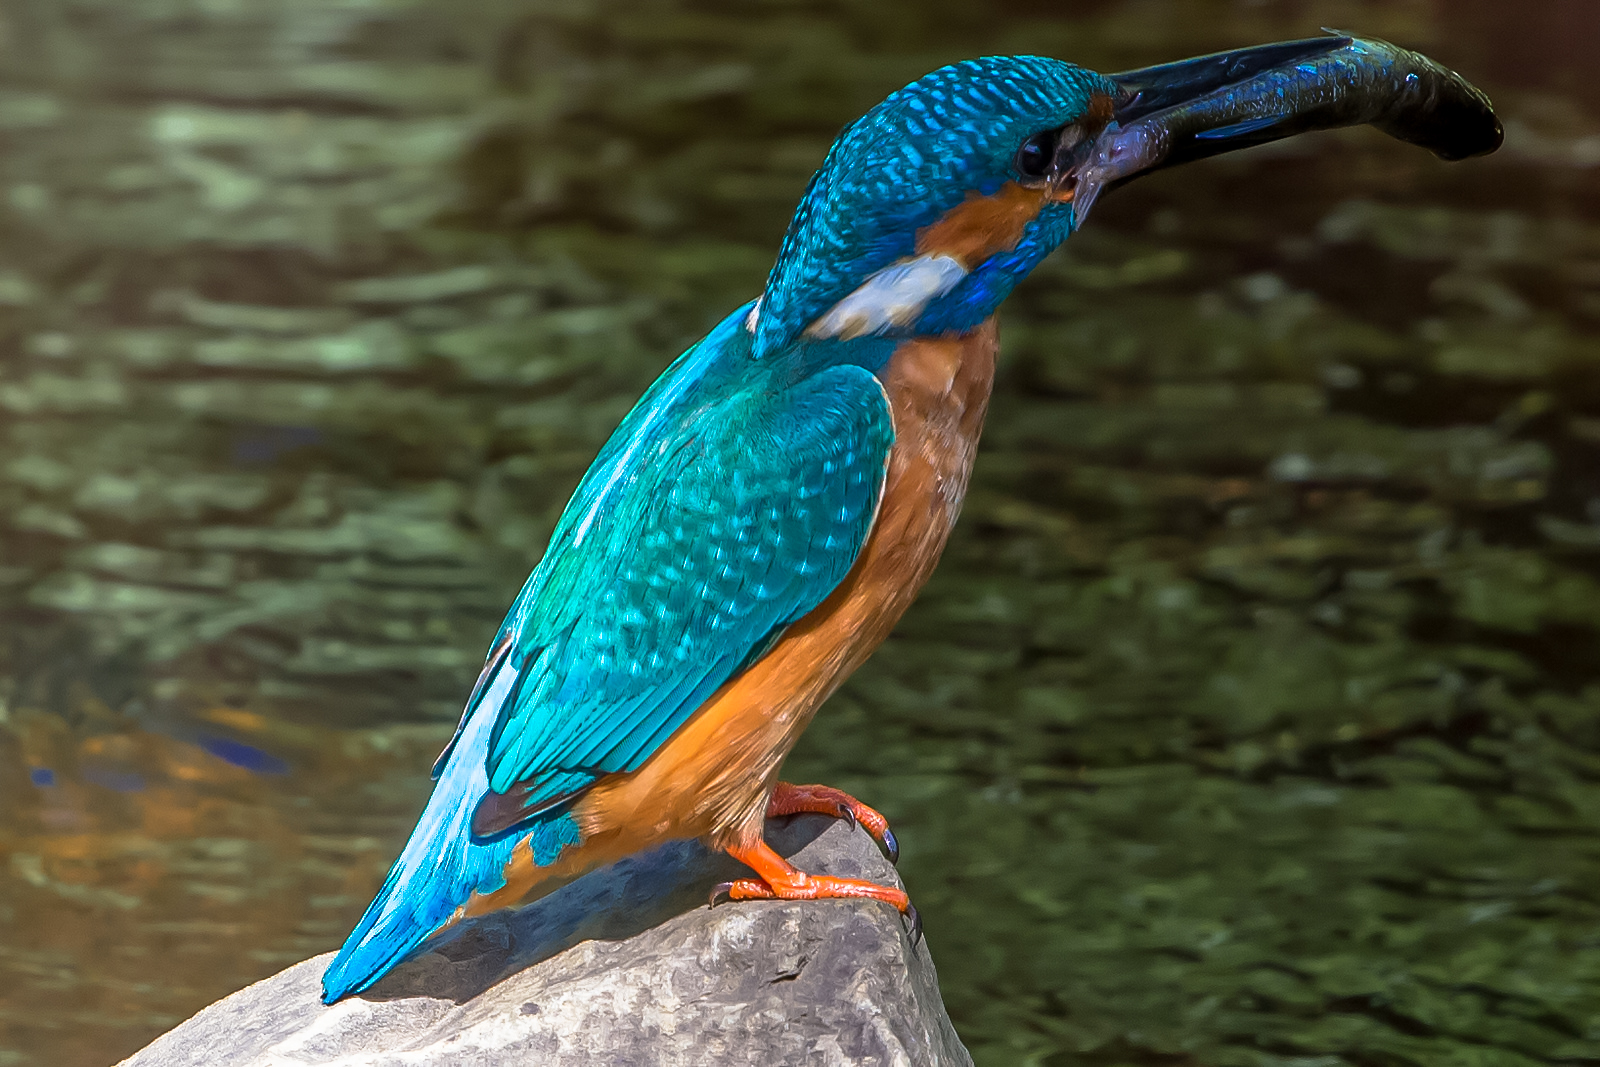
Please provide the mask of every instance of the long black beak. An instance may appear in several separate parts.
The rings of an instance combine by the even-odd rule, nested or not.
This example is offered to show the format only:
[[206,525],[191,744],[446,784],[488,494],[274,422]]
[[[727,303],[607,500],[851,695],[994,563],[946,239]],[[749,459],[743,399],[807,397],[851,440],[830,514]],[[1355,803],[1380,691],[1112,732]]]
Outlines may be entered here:
[[1080,224],[1099,192],[1155,170],[1320,129],[1369,124],[1399,139],[1428,149],[1441,159],[1454,161],[1495,151],[1503,141],[1503,130],[1486,95],[1459,75],[1424,56],[1376,39],[1331,36],[1243,49],[1112,75],[1123,94],[1113,105],[1112,120],[1079,166],[1074,211]]

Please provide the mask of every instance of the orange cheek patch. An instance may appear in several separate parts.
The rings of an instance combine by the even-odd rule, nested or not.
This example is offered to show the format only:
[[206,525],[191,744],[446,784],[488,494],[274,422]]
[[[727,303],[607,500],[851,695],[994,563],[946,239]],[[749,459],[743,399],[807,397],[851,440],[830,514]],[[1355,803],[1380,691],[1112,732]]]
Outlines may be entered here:
[[985,196],[971,191],[963,203],[953,208],[936,222],[920,230],[917,235],[916,252],[920,255],[947,255],[955,258],[970,269],[997,252],[1010,250],[1018,245],[1027,224],[1036,217],[1050,194],[1049,189],[1025,187],[1015,182],[1007,182],[996,194]]
[[1092,95],[1084,116],[1079,122],[1092,134],[1096,135],[1113,119],[1115,103],[1108,94],[1097,93]]

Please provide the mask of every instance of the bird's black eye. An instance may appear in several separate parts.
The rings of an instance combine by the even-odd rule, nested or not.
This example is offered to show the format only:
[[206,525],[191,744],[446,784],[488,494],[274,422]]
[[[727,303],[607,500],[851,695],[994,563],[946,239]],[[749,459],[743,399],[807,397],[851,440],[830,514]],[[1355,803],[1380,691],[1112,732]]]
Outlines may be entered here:
[[1030,178],[1043,178],[1049,173],[1060,136],[1060,130],[1048,130],[1030,137],[1021,147],[1016,158],[1016,168],[1024,176]]

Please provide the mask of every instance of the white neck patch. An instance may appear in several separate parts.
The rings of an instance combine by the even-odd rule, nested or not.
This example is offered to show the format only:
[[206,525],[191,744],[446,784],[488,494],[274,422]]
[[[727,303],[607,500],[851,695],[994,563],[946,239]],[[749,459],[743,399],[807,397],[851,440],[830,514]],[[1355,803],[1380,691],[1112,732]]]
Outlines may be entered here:
[[890,328],[911,325],[931,301],[948,292],[968,274],[967,268],[955,258],[945,254],[931,254],[904,260],[876,272],[807,328],[805,332],[810,337],[849,339],[883,332]]

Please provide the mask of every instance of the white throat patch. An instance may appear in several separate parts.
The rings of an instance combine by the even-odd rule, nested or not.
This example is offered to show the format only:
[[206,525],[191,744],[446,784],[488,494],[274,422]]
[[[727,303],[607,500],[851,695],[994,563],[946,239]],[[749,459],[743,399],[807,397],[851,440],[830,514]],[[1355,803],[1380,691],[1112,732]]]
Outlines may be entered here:
[[810,325],[804,333],[815,338],[837,338],[845,340],[882,332],[888,328],[908,325],[915,321],[930,302],[954,288],[969,272],[962,263],[949,255],[933,254],[908,259],[879,270]]

